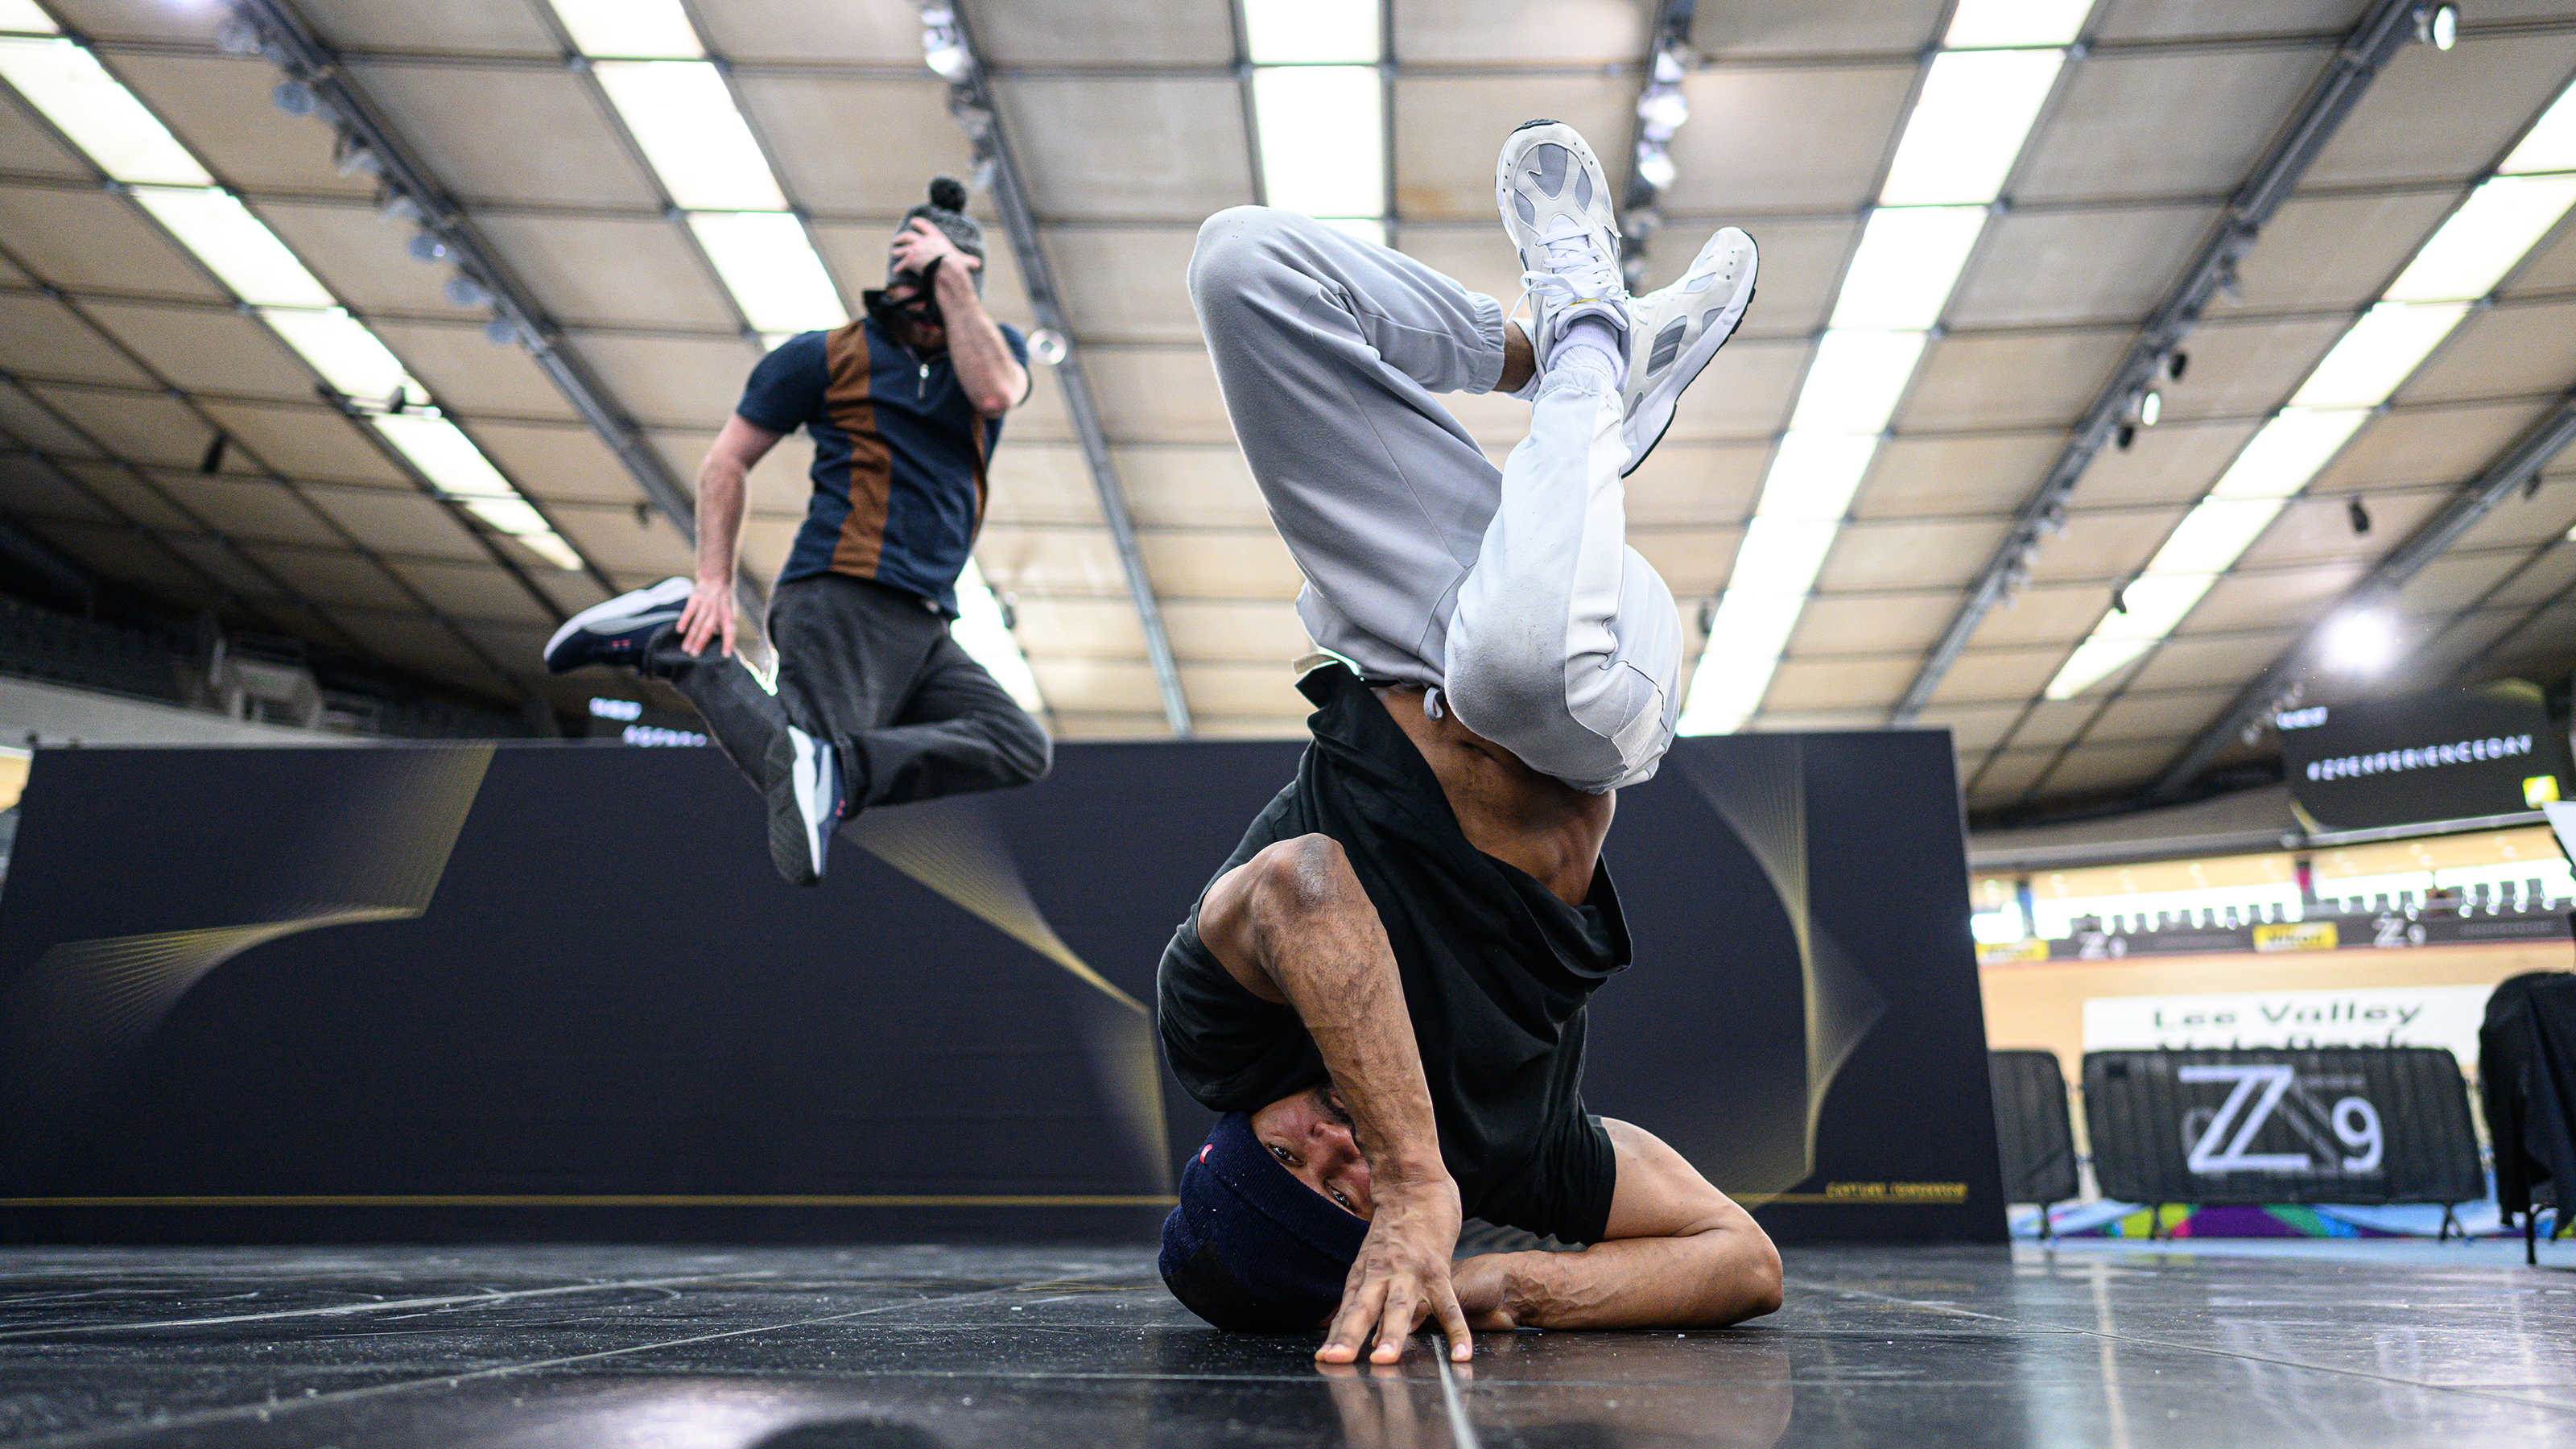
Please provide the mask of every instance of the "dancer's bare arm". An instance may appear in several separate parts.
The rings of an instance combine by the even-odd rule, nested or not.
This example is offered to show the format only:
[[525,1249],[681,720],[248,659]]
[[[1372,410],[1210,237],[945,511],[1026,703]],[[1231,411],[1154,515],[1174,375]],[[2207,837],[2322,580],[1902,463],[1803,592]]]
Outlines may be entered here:
[[1353,1123],[1353,1136],[1369,1164],[1372,1206],[1369,1229],[1318,1357],[1328,1363],[1353,1363],[1365,1349],[1373,1362],[1395,1363],[1414,1329],[1429,1315],[1441,1324],[1456,1360],[1469,1357],[1470,1334],[1449,1277],[1461,1217],[1460,1193],[1441,1160],[1430,1097],[1394,958],[1381,921],[1336,841],[1314,834],[1273,844],[1215,882],[1200,905],[1200,938],[1246,990],[1294,1008],[1312,1037]]
[[699,473],[696,517],[698,536],[695,587],[678,623],[682,645],[691,655],[702,652],[711,638],[721,635],[724,653],[731,656],[736,640],[734,581],[739,537],[746,509],[747,474],[782,437],[737,415],[729,418],[708,453]]
[[1605,1240],[1578,1253],[1531,1252],[1483,1255],[1455,1265],[1456,1290],[1477,1326],[1494,1329],[1522,1326],[1553,1329],[1722,1326],[1773,1312],[1782,1304],[1781,1264],[1776,1250],[1758,1224],[1668,1145],[1635,1125],[1605,1119],[1617,1159],[1617,1180]]

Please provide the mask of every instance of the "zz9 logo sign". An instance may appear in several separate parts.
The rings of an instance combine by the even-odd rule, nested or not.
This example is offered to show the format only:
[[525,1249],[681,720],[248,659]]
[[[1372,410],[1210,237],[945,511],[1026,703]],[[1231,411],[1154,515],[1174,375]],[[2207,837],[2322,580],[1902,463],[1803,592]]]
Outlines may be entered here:
[[[2188,1168],[2194,1175],[2248,1172],[2315,1177],[2378,1176],[2385,1145],[2380,1113],[2370,1101],[2357,1095],[2338,1096],[2329,1104],[2318,1094],[2360,1084],[2350,1077],[2314,1077],[2303,1083],[2286,1063],[2245,1065],[2186,1065],[2175,1068],[2177,1080],[2186,1083],[2233,1083],[2233,1089],[2218,1107],[2196,1106],[2185,1112],[2181,1126]],[[2303,1143],[2307,1151],[2252,1150],[2268,1126],[2274,1148]]]

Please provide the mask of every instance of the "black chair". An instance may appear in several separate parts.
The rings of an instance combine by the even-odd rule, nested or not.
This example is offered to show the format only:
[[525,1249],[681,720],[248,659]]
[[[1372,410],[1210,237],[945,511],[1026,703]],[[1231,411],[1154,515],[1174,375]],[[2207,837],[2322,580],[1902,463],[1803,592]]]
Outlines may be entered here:
[[2576,1189],[2576,974],[2546,971],[2521,974],[2497,985],[2480,1028],[2481,1094],[2493,1150],[2498,1206],[2507,1218],[2521,1213],[2525,1229],[2527,1262],[2536,1262],[2536,1206],[2554,1205],[2558,1210],[2552,1237],[2565,1233],[2572,1189]]
[[2055,1202],[2076,1198],[2080,1190],[2066,1085],[2055,1053],[2039,1050],[1990,1051],[1990,1078],[2006,1202],[2036,1202],[2040,1208],[2040,1231],[2043,1239],[2050,1235],[2048,1209]]

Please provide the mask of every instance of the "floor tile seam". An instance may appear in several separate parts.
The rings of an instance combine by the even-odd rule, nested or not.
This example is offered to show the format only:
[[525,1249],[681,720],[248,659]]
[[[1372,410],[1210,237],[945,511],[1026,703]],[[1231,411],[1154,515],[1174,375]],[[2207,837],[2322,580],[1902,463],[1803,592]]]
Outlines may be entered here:
[[2396,1376],[2224,1349],[2134,1336],[2075,1326],[2043,1323],[1847,1288],[1792,1281],[1794,1286],[1846,1295],[2028,1329],[2086,1337],[2117,1343],[2315,1372],[2374,1383],[2478,1398],[2483,1400],[2576,1414],[2576,1403],[2565,1404],[2472,1388],[2451,1386]]
[[443,1385],[452,1388],[464,1383],[619,1357],[635,1353],[840,1321],[911,1307],[933,1305],[1020,1291],[1018,1284],[962,1295],[875,1306],[822,1317],[717,1332],[621,1348],[421,1377],[293,1399],[231,1406],[137,1423],[125,1423],[18,1442],[12,1449],[65,1449],[200,1427],[204,1425],[292,1413]]
[[174,1329],[296,1318],[352,1315],[410,1309],[505,1303],[540,1297],[698,1283],[713,1283],[775,1277],[775,1269],[742,1272],[560,1285],[545,1288],[464,1294],[184,1319],[0,1330],[0,1340],[33,1338],[61,1334]]

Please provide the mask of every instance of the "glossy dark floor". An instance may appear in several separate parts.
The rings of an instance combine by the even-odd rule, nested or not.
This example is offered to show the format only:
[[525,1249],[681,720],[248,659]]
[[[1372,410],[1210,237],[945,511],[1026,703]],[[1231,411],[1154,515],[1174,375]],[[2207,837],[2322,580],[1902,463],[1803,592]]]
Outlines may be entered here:
[[539,1446],[699,1449],[1158,1443],[1383,1446],[1913,1445],[2576,1444],[2576,1244],[2524,1269],[2518,1245],[2303,1245],[2261,1254],[2130,1248],[1792,1252],[1788,1307],[1760,1324],[1714,1333],[1493,1335],[1459,1373],[1418,1347],[1398,1370],[1328,1376],[1314,1368],[1309,1340],[1224,1337],[1201,1327],[1162,1293],[1142,1250],[521,1248],[515,1249],[0,1250],[0,1444]]

